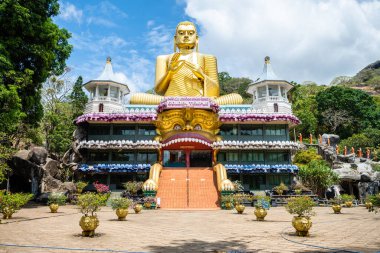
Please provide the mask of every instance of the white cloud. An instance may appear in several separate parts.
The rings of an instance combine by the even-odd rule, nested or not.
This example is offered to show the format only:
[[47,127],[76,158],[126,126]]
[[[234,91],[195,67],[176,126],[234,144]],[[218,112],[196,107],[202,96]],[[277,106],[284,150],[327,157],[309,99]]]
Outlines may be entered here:
[[335,76],[346,75],[353,75],[366,65],[379,59],[380,45],[380,1],[376,0],[372,1],[360,2],[353,0],[325,0],[321,1],[313,0],[284,0],[280,1],[272,0],[242,0],[238,1],[230,0],[211,0],[207,1],[199,0],[187,0],[186,14],[195,20],[201,29],[200,44],[200,52],[217,55],[219,71],[228,71],[232,76],[256,78],[261,72],[265,55],[271,56],[272,64],[277,75],[287,80],[301,82],[305,80],[311,80],[321,83],[329,83]]
[[113,27],[117,27],[117,24],[108,19],[103,18],[99,17],[90,17],[86,19],[87,24],[90,25],[92,24],[106,27],[110,28]]
[[83,11],[76,8],[76,6],[70,3],[66,2],[60,2],[60,13],[58,17],[66,21],[70,21],[73,20],[79,23],[81,23],[82,18],[83,14]]
[[149,52],[156,55],[165,54],[172,52],[173,38],[174,34],[173,29],[168,28],[164,25],[159,25],[155,26],[151,26],[149,27],[150,29],[147,35],[147,39],[148,49]]

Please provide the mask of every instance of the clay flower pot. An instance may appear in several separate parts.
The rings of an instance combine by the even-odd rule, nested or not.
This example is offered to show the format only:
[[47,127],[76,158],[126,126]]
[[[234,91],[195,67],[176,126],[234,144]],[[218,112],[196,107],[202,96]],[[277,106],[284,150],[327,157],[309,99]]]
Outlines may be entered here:
[[366,209],[371,209],[373,205],[372,202],[367,202],[365,203]]
[[230,202],[225,202],[225,205],[226,209],[230,210],[232,207],[232,203]]
[[3,219],[11,219],[13,214],[14,212],[15,214],[15,210],[13,208],[9,207],[4,207],[2,210],[3,215]]
[[117,208],[119,209],[116,209],[116,215],[118,216],[118,220],[120,221],[124,221],[125,220],[127,215],[128,215],[128,209],[121,208]]
[[237,204],[235,207],[235,208],[238,213],[238,214],[242,214],[244,212],[245,208],[245,206],[241,204]]
[[335,214],[340,214],[341,213],[341,209],[342,209],[341,205],[332,205],[332,208]]
[[134,207],[134,210],[136,214],[140,213],[143,208],[144,207],[140,204],[136,204]]
[[267,211],[264,208],[260,207],[256,207],[254,213],[256,217],[256,220],[259,221],[264,221],[265,216],[267,215]]
[[352,207],[353,204],[352,201],[346,201],[345,204],[345,206],[349,208]]
[[309,234],[309,229],[311,228],[312,224],[312,222],[310,218],[308,217],[303,217],[295,216],[294,218],[293,216],[292,224],[296,231],[297,236],[308,236]]
[[95,234],[95,230],[98,226],[99,225],[99,221],[97,217],[95,216],[86,216],[86,215],[81,217],[79,224],[83,231],[82,232],[82,236],[89,237],[93,237]]
[[60,205],[56,204],[53,203],[49,205],[49,207],[51,211],[51,213],[57,213],[57,211],[59,207],[59,206]]

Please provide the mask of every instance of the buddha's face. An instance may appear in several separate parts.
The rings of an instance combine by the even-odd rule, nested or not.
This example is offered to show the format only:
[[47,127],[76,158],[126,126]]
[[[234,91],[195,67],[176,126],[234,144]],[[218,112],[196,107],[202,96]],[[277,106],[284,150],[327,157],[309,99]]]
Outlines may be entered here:
[[190,49],[194,48],[198,38],[195,28],[193,25],[181,25],[177,27],[175,38],[175,42],[178,48],[183,49]]

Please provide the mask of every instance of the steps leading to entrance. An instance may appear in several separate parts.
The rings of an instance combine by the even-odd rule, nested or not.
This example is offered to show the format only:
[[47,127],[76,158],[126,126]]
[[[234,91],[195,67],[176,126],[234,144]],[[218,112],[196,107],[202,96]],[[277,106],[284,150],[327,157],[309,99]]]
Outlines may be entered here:
[[218,208],[218,193],[216,183],[216,178],[212,169],[210,168],[163,168],[160,176],[157,197],[160,198],[160,204],[161,208]]

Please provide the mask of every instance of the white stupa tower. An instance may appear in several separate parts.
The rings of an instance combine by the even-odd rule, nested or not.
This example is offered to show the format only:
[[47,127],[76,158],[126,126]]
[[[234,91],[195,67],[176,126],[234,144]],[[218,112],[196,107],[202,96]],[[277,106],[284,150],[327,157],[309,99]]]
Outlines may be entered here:
[[292,113],[291,106],[287,98],[287,94],[289,90],[293,88],[292,84],[285,80],[278,78],[274,72],[271,65],[269,56],[266,56],[264,66],[263,72],[260,76],[255,82],[251,84],[247,90],[248,93],[253,95],[253,101],[252,108],[256,110],[262,111],[268,113]]
[[89,101],[86,105],[84,114],[92,113],[105,112],[103,113],[122,112],[123,110],[123,104],[124,96],[130,93],[130,91],[127,85],[116,81],[113,71],[110,57],[107,57],[106,63],[103,71],[99,77],[84,84],[84,87],[89,91],[90,95]]

